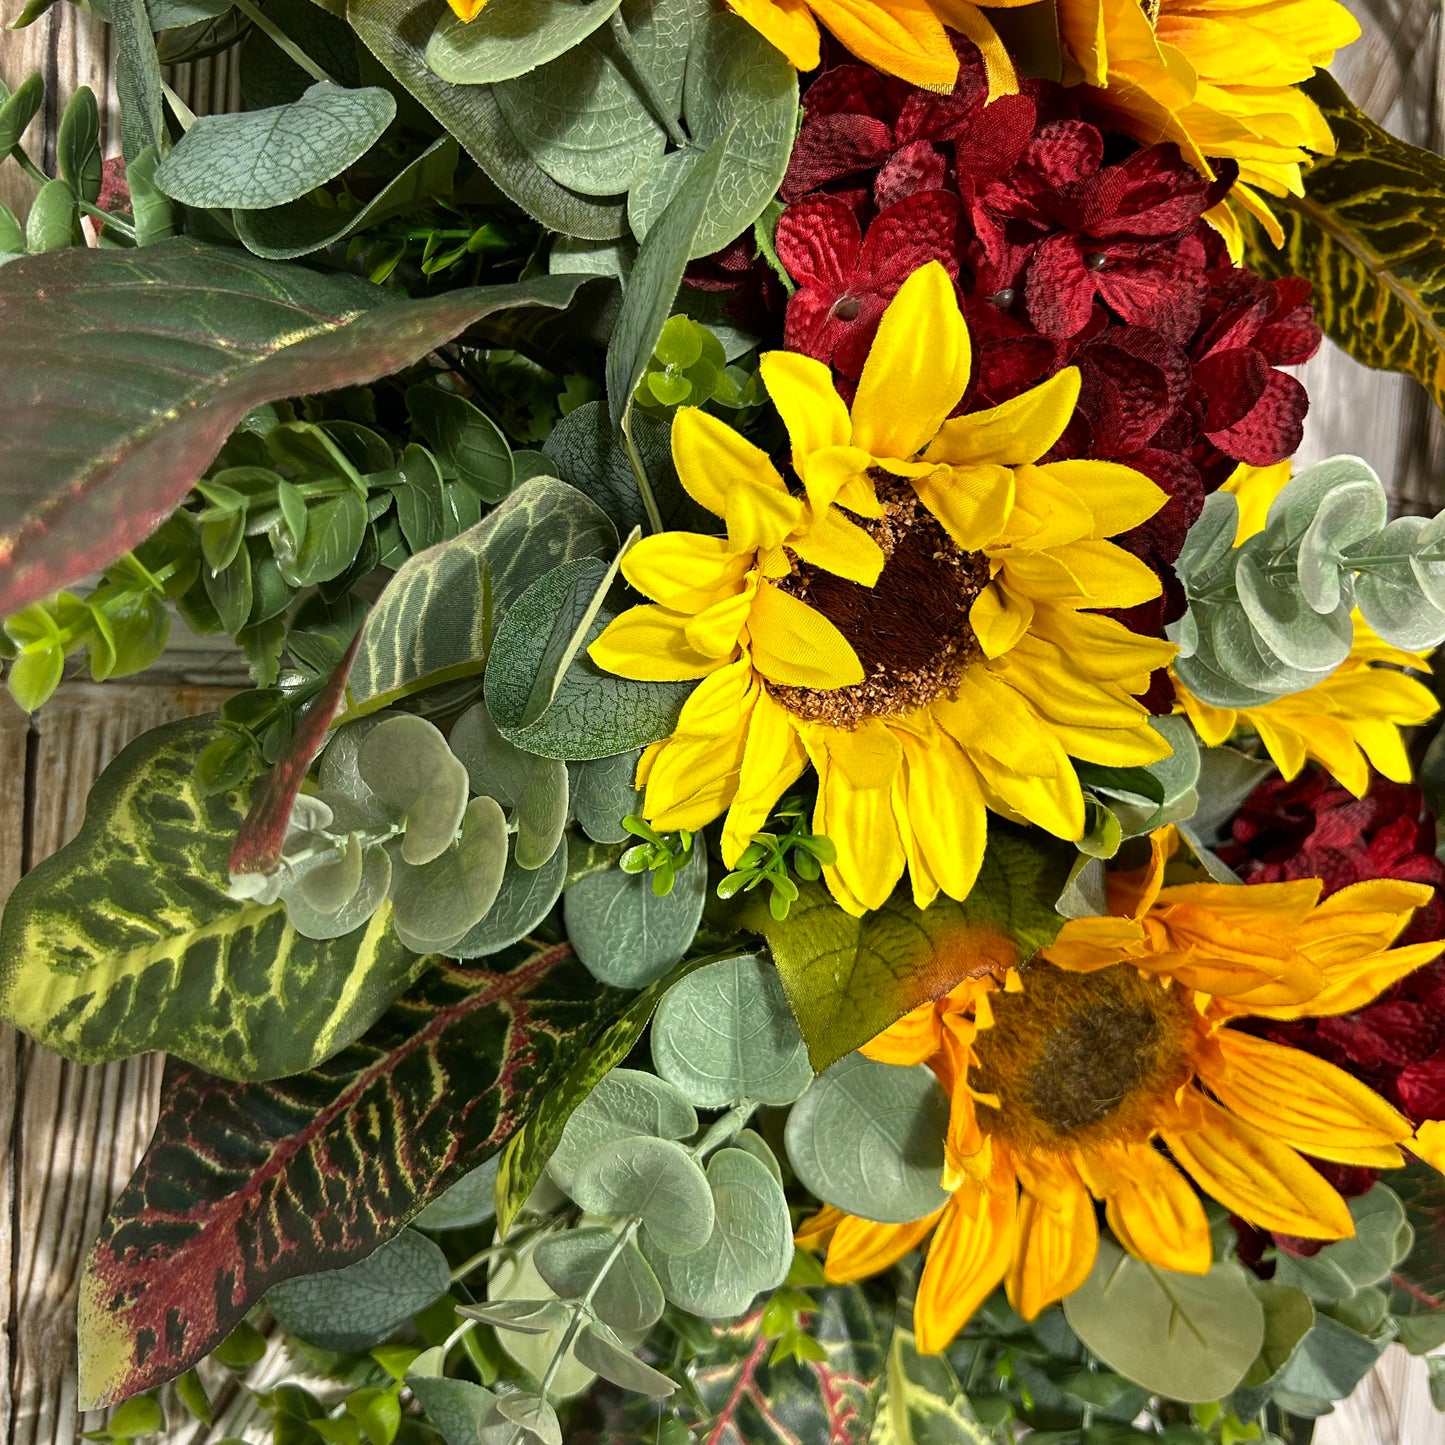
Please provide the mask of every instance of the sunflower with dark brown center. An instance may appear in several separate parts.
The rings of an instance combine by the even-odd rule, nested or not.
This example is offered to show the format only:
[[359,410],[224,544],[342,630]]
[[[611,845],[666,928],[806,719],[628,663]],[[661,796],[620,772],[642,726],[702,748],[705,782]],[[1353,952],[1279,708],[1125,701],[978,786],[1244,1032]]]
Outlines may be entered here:
[[813,830],[832,839],[838,859],[825,873],[834,897],[853,913],[880,906],[907,868],[917,904],[970,892],[983,855],[990,807],[1074,840],[1084,833],[1084,801],[1072,758],[1118,767],[1146,766],[1169,752],[1138,698],[1174,649],[1098,614],[1157,596],[1160,582],[1150,569],[1108,539],[1152,516],[1165,497],[1143,474],[1110,462],[1041,463],[1074,414],[1080,375],[1072,368],[1001,406],[951,418],[969,380],[969,334],[944,268],[931,262],[906,280],[882,319],[850,413],[821,363],[786,351],[764,355],[760,372],[790,434],[792,488],[769,456],[705,411],[681,409],[673,427],[673,453],[684,487],[725,522],[724,538],[672,532],[644,539],[623,558],[623,575],[654,602],[620,615],[590,648],[597,665],[638,680],[699,679],[672,736],[645,751],[638,773],[646,817],[656,827],[698,829],[725,812],[724,859],[730,867],[809,763],[819,775]]
[[916,1009],[865,1047],[868,1057],[892,1065],[928,1063],[952,1099],[943,1183],[952,1196],[939,1212],[908,1223],[877,1223],[827,1208],[799,1232],[800,1244],[828,1243],[828,1277],[846,1282],[887,1268],[932,1236],[916,1302],[915,1328],[921,1350],[942,1350],[999,1282],[1028,1319],[1079,1286],[1094,1263],[1098,1233],[1094,1200],[1103,1200],[1110,1230],[1131,1253],[1163,1268],[1202,1274],[1211,1264],[1210,1230],[1196,1188],[1255,1225],[1311,1238],[1336,1239],[1354,1232],[1348,1207],[1303,1155],[1350,1165],[1399,1166],[1401,1142],[1425,1153],[1440,1141],[1412,1138],[1409,1121],[1362,1083],[1326,1061],[1230,1027],[1238,1019],[1339,1015],[1354,1010],[1445,948],[1442,941],[1391,948],[1415,909],[1433,896],[1430,886],[1380,879],[1343,888],[1321,903],[1319,879],[1241,887],[1210,883],[1162,884],[1177,838],[1170,827],[1155,834],[1148,867],[1110,879],[1111,916],[1071,920],[1041,957],[1021,970],[967,979],[941,1000]]

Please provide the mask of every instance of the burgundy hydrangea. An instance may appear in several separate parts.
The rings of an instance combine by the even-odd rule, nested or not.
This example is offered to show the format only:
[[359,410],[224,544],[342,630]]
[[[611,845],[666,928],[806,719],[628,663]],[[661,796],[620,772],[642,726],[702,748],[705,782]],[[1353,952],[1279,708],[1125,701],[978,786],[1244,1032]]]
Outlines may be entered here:
[[973,342],[973,375],[963,410],[1005,401],[1072,364],[1081,370],[1080,407],[1053,455],[1125,462],[1152,477],[1172,499],[1153,520],[1118,541],[1159,571],[1165,590],[1157,602],[1119,614],[1135,629],[1154,634],[1184,608],[1171,565],[1204,500],[1241,461],[1263,466],[1294,454],[1308,401],[1300,384],[1278,368],[1304,362],[1321,344],[1305,281],[1266,281],[1229,263],[1222,241],[1202,217],[1230,188],[1233,171],[1208,182],[1169,144],[1141,148],[1082,119],[1071,90],[1044,81],[1024,81],[1022,93],[986,104],[987,85],[978,51],[959,39],[960,78],[953,94],[939,97],[844,58],[826,64],[803,96],[804,120],[780,194],[785,206],[774,235],[776,256],[795,285],[782,319],[757,334],[829,363],[842,395],[851,399],[883,311],[911,270],[937,259],[955,279]]

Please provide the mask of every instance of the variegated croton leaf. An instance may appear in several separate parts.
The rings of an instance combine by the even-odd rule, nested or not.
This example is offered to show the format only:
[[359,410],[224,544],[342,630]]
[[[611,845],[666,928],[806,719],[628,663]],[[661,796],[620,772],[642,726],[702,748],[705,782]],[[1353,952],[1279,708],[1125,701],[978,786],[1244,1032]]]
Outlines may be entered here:
[[318,1069],[283,1080],[237,1086],[173,1061],[167,1068],[156,1134],[133,1179],[111,1210],[85,1268],[79,1292],[81,1408],[100,1407],[181,1373],[214,1346],[274,1283],[366,1257],[454,1180],[496,1151],[632,998],[597,984],[564,944],[533,955],[503,974],[446,962],[432,969],[356,1043]]
[[1326,334],[1363,364],[1413,375],[1445,408],[1445,169],[1441,156],[1399,140],[1358,110],[1330,74],[1320,71],[1303,87],[1325,113],[1338,144],[1335,156],[1318,160],[1306,173],[1304,195],[1270,201],[1286,233],[1283,248],[1276,248],[1256,222],[1250,223],[1249,266],[1265,275],[1299,275],[1314,283],[1314,310]]
[[200,751],[218,735],[213,717],[178,721],[142,735],[112,762],[92,789],[83,826],[75,839],[21,879],[0,918],[0,1015],[67,1057],[94,1063],[162,1049],[231,1079],[273,1078],[307,1069],[356,1039],[428,963],[397,940],[386,903],[361,927],[333,941],[308,940],[291,928],[283,902],[238,901],[228,894],[227,856],[258,778],[254,769],[231,791],[205,796],[196,782]]

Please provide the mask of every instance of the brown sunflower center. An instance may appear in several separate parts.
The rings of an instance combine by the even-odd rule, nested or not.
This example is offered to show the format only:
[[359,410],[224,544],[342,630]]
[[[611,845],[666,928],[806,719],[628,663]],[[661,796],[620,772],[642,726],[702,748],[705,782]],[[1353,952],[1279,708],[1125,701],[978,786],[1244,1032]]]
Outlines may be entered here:
[[998,1095],[1000,1106],[979,1105],[981,1125],[1015,1146],[1043,1149],[1147,1138],[1178,1088],[1191,1077],[1194,1016],[1186,990],[1168,988],[1124,965],[1078,975],[1038,961],[1025,971],[1023,992],[993,994],[994,1026],[980,1031],[975,1047],[978,1063],[969,1080],[978,1092]]
[[903,715],[955,690],[967,666],[980,655],[969,619],[969,607],[989,580],[988,558],[960,550],[906,481],[880,472],[874,475],[885,510],[883,517],[858,521],[884,551],[885,563],[875,586],[867,587],[795,560],[793,573],[777,585],[809,604],[831,621],[854,648],[864,671],[863,682],[833,691],[771,685],[771,694],[795,715],[849,729],[871,717]]

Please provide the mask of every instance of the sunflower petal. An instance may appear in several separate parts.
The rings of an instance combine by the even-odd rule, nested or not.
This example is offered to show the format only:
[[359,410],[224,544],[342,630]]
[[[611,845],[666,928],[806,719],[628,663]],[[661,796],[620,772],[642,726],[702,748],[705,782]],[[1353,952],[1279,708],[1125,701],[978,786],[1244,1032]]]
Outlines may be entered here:
[[677,411],[672,432],[673,455],[682,484],[695,501],[726,521],[730,548],[737,553],[777,546],[794,530],[801,516],[802,502],[788,494],[782,479],[766,453],[717,418],[692,406]]
[[848,409],[834,386],[830,368],[814,358],[789,351],[770,351],[762,355],[759,365],[764,383],[788,431],[795,469],[801,474],[809,457],[824,448],[848,446],[851,436],[851,424]]
[[925,452],[925,458],[955,465],[999,464],[1011,466],[1037,462],[1058,441],[1074,412],[1080,389],[1080,373],[1078,367],[1068,367],[1043,383],[997,406],[947,420]]
[[654,605],[646,605],[629,609],[615,618],[589,647],[588,655],[598,667],[620,676],[647,681],[674,681],[705,677],[723,665],[720,657],[697,651],[687,640],[686,629],[692,617]]
[[915,1327],[918,1350],[926,1355],[944,1350],[995,1287],[1003,1280],[1010,1264],[1016,1240],[1016,1206],[1014,1188],[990,1189],[966,1183],[950,1199],[930,1246],[915,1301]]
[[883,1224],[844,1214],[835,1228],[828,1251],[825,1268],[828,1279],[836,1284],[848,1283],[889,1269],[926,1239],[937,1223],[943,1211],[937,1211],[919,1220],[903,1224]]
[[1094,1194],[1105,1200],[1107,1220],[1116,1237],[1135,1257],[1163,1268],[1194,1274],[1208,1273],[1213,1258],[1209,1222],[1194,1190],[1181,1173],[1159,1152],[1148,1144],[1127,1144],[1110,1151],[1092,1151],[1079,1157],[1079,1167]]
[[864,673],[855,651],[835,625],[819,611],[769,583],[761,583],[755,596],[748,622],[748,633],[754,665],[759,673],[774,683],[816,689],[833,689],[862,682]]
[[1018,1240],[1005,1282],[1010,1303],[1027,1320],[1035,1319],[1040,1312],[1080,1286],[1092,1268],[1097,1251],[1098,1231],[1094,1207],[1089,1195],[1072,1169],[1060,1164],[1048,1182],[1047,1198],[1019,1163],[1021,1190],[1017,1218]]

